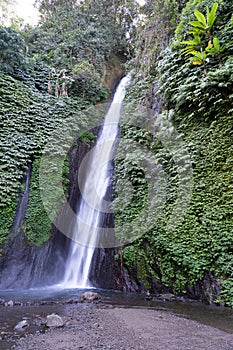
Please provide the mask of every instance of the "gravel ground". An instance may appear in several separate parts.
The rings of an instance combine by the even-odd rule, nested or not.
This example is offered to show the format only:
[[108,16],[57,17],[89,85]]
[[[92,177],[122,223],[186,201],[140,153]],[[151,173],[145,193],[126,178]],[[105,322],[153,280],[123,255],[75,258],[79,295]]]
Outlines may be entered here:
[[12,347],[16,350],[76,350],[80,349],[91,350],[95,350],[99,349],[106,350],[180,350],[233,350],[233,335],[205,325],[165,312],[139,308],[116,308],[109,306],[107,307],[99,304],[80,308],[73,306],[67,306],[61,316],[65,322],[64,328],[51,329],[43,334],[30,335],[26,338],[22,338]]

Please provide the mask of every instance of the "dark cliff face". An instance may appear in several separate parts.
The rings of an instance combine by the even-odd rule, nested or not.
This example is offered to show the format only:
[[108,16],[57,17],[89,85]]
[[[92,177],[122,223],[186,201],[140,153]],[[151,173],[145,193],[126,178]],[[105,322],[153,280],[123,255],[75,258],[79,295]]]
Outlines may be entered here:
[[31,165],[29,168],[23,179],[22,183],[25,187],[24,193],[18,195],[18,203],[14,222],[10,231],[9,237],[4,247],[0,260],[0,289],[7,289],[13,288],[24,289],[34,286],[39,286],[53,284],[61,277],[62,267],[64,265],[65,251],[59,248],[64,246],[65,240],[63,236],[52,226],[52,238],[47,244],[42,247],[34,247],[29,245],[24,230],[24,225],[26,210],[27,210],[30,188]]
[[102,84],[106,86],[109,90],[113,92],[116,87],[119,80],[123,77],[125,73],[124,64],[126,61],[124,57],[120,57],[116,55],[114,56],[113,56],[105,62],[103,75],[102,78]]
[[[126,277],[126,272],[115,258],[117,252],[117,248],[106,248],[96,248],[93,258],[89,277],[94,286],[100,288],[122,290],[129,290],[134,291],[139,289],[134,282],[126,282],[130,281],[130,277]],[[95,146],[95,141],[90,145],[77,140],[77,147],[71,150],[69,154],[69,179],[70,183],[68,191],[69,195],[68,200],[70,205],[74,211],[76,211],[81,197],[81,193],[78,180],[78,172],[83,159],[91,149]],[[103,218],[102,223],[102,227],[114,228],[114,215],[110,213],[106,213]],[[113,197],[113,189],[110,184],[104,199],[107,201],[111,201]],[[90,132],[97,136],[101,128],[102,127],[97,127]],[[67,247],[70,243],[70,239],[67,239]],[[62,215],[59,219],[63,220]]]

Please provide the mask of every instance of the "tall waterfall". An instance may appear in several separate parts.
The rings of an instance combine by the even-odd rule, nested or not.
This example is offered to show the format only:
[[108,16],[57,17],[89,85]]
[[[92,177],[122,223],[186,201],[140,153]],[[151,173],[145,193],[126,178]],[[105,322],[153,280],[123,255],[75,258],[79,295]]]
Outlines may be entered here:
[[96,145],[93,150],[89,152],[87,161],[85,167],[85,178],[80,177],[81,200],[77,212],[77,217],[74,229],[68,260],[67,260],[63,285],[68,288],[87,288],[92,286],[89,280],[89,274],[93,256],[98,240],[98,233],[101,227],[106,210],[106,202],[104,198],[111,180],[111,162],[118,133],[118,127],[121,111],[122,104],[125,96],[127,86],[130,80],[130,74],[123,78],[118,86],[113,98],[111,105],[105,117],[104,124],[98,137]]

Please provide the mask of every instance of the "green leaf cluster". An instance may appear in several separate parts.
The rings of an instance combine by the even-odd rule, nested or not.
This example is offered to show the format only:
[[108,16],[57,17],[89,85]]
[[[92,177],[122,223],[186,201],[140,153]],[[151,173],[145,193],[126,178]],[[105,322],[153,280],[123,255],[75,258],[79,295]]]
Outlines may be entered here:
[[[166,176],[164,207],[158,212],[154,211],[155,223],[147,230],[141,217],[140,226],[134,225],[135,213],[143,215],[142,204],[147,197],[148,186],[140,188],[140,200],[136,201],[137,213],[133,206],[126,211],[117,213],[116,222],[123,230],[121,236],[127,235],[127,226],[124,230],[124,222],[128,221],[132,237],[138,237],[131,245],[123,248],[124,263],[131,273],[142,281],[147,288],[153,290],[157,282],[178,293],[187,293],[190,289],[202,284],[207,272],[211,273],[221,287],[220,295],[216,298],[213,290],[206,291],[206,299],[210,302],[222,303],[232,307],[233,295],[233,253],[232,249],[233,215],[233,194],[232,179],[233,151],[232,144],[233,130],[232,77],[233,67],[231,42],[233,31],[231,22],[233,6],[231,2],[219,1],[217,18],[201,16],[207,7],[212,8],[214,2],[207,0],[189,0],[182,13],[181,22],[176,31],[175,39],[160,55],[160,60],[156,64],[154,81],[158,81],[156,99],[162,99],[163,114],[172,124],[188,149],[192,162],[193,182],[192,197],[183,217],[173,229],[167,230],[167,224],[174,213],[179,192],[178,176],[185,161],[181,151],[177,156],[181,160],[178,164],[174,162],[173,154],[160,140],[158,130],[153,137],[149,137],[146,125],[151,123],[152,115],[148,116],[140,130],[127,126],[127,137],[138,143],[142,142],[145,147],[155,155]],[[195,14],[204,25],[212,25],[212,38],[217,38],[226,49],[219,65],[219,60],[214,58],[206,63],[206,73],[201,66],[190,65],[180,53],[180,42],[189,40],[189,22],[195,19]],[[147,74],[145,79],[148,83],[138,82],[130,88],[128,99],[137,103],[137,93],[141,97],[139,102],[145,107],[152,96],[147,97],[152,76]],[[128,161],[125,168],[117,165],[116,174],[119,179],[130,173],[132,165]],[[131,116],[135,115],[135,119],[130,120],[131,125],[138,125],[138,115],[132,112]],[[216,39],[214,45],[208,49],[219,50],[219,43]],[[138,231],[147,231],[139,238]],[[158,117],[155,112],[154,119],[155,124]],[[139,172],[135,177],[140,179]],[[141,179],[146,180],[144,174]]]
[[0,26],[0,70],[8,74],[13,74],[16,68],[23,68],[25,65],[25,59],[24,55],[25,47],[25,43],[23,38],[18,31],[14,30],[13,28],[9,27]]
[[[1,129],[0,140],[0,152],[1,156],[0,167],[0,194],[1,222],[0,239],[2,243],[7,238],[7,234],[13,222],[18,194],[21,185],[21,181],[29,163],[33,161],[33,172],[34,170],[34,158],[41,154],[42,150],[48,141],[52,138],[56,141],[56,133],[60,133],[62,129],[66,130],[70,127],[71,146],[73,138],[78,135],[78,131],[100,124],[100,114],[87,101],[80,99],[63,98],[58,99],[31,89],[23,83],[16,80],[9,76],[0,73],[0,91],[1,95],[0,110],[0,125]],[[40,208],[41,206],[39,199],[39,189],[33,178],[30,188],[35,190],[32,194],[33,208],[36,207],[36,202]],[[50,150],[55,154],[59,154],[62,146],[59,142],[59,137],[57,137],[58,141],[53,143],[53,149]],[[36,216],[39,220],[40,215],[33,214],[31,220],[35,220],[36,226]],[[47,238],[48,231],[44,232]],[[32,214],[32,210],[30,210],[30,215]]]
[[217,17],[216,14],[218,7],[218,3],[215,3],[210,11],[207,5],[207,13],[206,18],[203,13],[197,10],[194,11],[194,14],[198,20],[189,22],[192,27],[192,29],[188,32],[193,35],[193,40],[183,41],[179,44],[186,45],[186,48],[182,50],[182,54],[186,56],[192,55],[188,58],[194,65],[205,64],[205,62],[209,60],[209,56],[218,55],[219,59],[221,58],[221,54],[225,51],[226,47],[225,46],[221,47],[219,39],[216,37],[212,38],[212,34],[211,30]]

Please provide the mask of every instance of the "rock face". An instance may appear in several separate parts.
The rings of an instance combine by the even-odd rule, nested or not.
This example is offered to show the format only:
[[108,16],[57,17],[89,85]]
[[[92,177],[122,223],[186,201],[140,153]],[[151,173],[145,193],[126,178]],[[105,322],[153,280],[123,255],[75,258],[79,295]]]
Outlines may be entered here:
[[116,85],[120,78],[124,75],[125,71],[123,63],[125,62],[125,58],[114,55],[109,60],[105,62],[104,69],[104,73],[102,77],[102,84],[108,87],[111,92],[115,89]]
[[60,248],[65,246],[66,241],[66,237],[64,237],[52,227],[53,238],[48,243],[42,247],[33,247],[29,245],[24,232],[24,227],[23,225],[27,208],[29,195],[29,186],[31,174],[31,168],[29,165],[29,169],[25,175],[25,177],[22,181],[25,186],[25,191],[23,195],[19,193],[18,203],[14,223],[11,229],[11,234],[2,251],[0,258],[0,289],[19,289],[23,288],[24,289],[37,286],[41,286],[45,284],[55,284],[62,275],[62,268],[66,255],[66,251]]
[[62,327],[64,326],[64,322],[60,316],[55,314],[50,314],[52,315],[47,315],[46,320],[46,326],[49,327]]
[[90,292],[84,292],[80,297],[80,302],[93,302],[97,300],[100,300],[100,295],[99,297],[98,293],[92,292],[88,291]]
[[187,285],[187,293],[188,297],[192,299],[196,299],[209,304],[213,304],[215,301],[219,296],[221,288],[221,284],[220,280],[216,277],[214,273],[210,271],[206,271],[203,279],[201,280],[195,285],[191,287]]
[[[117,265],[114,258],[116,253],[115,249],[97,248],[94,253],[89,278],[92,283],[95,287],[109,289],[119,289],[116,281],[120,280],[121,272],[121,267]],[[68,156],[69,160],[69,186],[68,188],[69,198],[68,198],[70,207],[75,211],[77,210],[77,204],[81,195],[81,191],[79,187],[78,171],[83,160],[89,151],[95,146],[95,141],[89,145],[80,140],[76,140],[78,146],[71,149]],[[106,213],[102,223],[103,227],[114,227],[114,219],[112,213]],[[105,200],[110,201],[113,195],[111,186],[110,185],[105,198]],[[67,221],[65,213],[61,217],[62,225],[71,225],[73,224]],[[100,130],[100,127],[96,127],[91,130],[92,133],[97,136]],[[69,240],[68,241],[67,249],[68,251]]]

